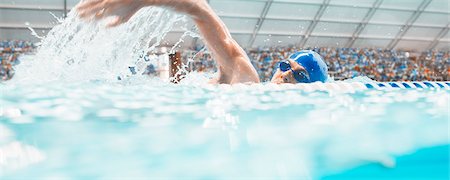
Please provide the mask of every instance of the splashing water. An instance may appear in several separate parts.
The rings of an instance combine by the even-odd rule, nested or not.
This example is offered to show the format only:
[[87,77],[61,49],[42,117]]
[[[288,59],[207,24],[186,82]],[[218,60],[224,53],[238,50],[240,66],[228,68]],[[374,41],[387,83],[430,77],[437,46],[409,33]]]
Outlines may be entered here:
[[[65,81],[108,80],[113,80],[120,76],[125,76],[130,74],[128,67],[138,64],[144,64],[143,55],[154,50],[157,46],[161,45],[162,41],[175,23],[186,23],[186,17],[172,12],[170,10],[153,7],[148,7],[142,9],[134,15],[130,21],[116,28],[106,28],[105,25],[108,19],[97,23],[88,23],[78,19],[76,11],[71,11],[66,19],[60,24],[54,27],[42,41],[41,45],[38,49],[37,54],[23,57],[23,63],[16,68],[16,76],[13,81],[30,83],[30,82]],[[138,73],[144,70],[144,67],[137,67]]]

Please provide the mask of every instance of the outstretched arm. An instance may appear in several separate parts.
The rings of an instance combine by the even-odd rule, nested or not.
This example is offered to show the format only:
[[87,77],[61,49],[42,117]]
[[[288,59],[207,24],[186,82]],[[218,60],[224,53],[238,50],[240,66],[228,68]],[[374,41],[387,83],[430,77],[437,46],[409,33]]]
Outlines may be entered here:
[[190,15],[193,19],[199,29],[202,36],[205,40],[208,48],[212,53],[213,57],[217,62],[219,72],[218,83],[225,83],[229,84],[250,82],[257,83],[259,79],[256,71],[249,60],[245,52],[231,36],[227,28],[220,18],[214,12],[205,0],[87,0],[78,5],[77,9],[81,18],[89,18],[93,17],[99,19],[110,16],[115,16],[116,19],[109,23],[109,26],[116,26],[128,21],[140,8],[147,6],[157,6],[171,8],[176,11]]

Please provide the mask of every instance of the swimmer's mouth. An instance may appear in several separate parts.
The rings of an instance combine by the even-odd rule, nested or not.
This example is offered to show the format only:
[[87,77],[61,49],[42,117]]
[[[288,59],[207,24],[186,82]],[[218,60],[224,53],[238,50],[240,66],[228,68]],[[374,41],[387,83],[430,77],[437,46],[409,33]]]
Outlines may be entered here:
[[303,69],[304,70],[293,70],[291,65],[289,61],[287,60],[283,60],[279,62],[279,67],[278,67],[282,72],[291,71],[295,79],[298,83],[307,83],[311,82],[307,71]]

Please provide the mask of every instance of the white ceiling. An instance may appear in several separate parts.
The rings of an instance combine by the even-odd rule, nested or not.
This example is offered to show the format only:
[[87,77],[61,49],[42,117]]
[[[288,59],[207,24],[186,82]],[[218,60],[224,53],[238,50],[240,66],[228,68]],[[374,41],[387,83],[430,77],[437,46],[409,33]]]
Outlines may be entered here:
[[[422,50],[433,48],[448,50],[450,45],[449,30],[450,9],[448,0],[209,0],[211,5],[229,28],[233,36],[245,48],[283,46],[307,47],[316,46],[341,47],[370,47],[393,48]],[[49,11],[61,18],[64,14],[64,9],[71,9],[79,0],[67,0],[66,6],[63,0],[0,0],[0,39],[26,39],[36,41],[38,40],[31,36],[24,23],[28,22],[37,29],[38,33],[44,34],[54,25],[56,21]],[[175,28],[166,44],[171,44],[182,35],[181,29]],[[189,39],[185,41],[184,47],[191,47],[195,44],[200,42],[193,39]]]

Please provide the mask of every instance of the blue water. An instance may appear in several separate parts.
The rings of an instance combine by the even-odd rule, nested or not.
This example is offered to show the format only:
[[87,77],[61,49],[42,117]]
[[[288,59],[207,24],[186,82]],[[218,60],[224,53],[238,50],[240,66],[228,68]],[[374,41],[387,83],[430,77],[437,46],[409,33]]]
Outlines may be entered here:
[[188,83],[177,85],[155,80],[144,81],[56,83],[38,84],[1,84],[0,139],[0,179],[49,178],[67,179],[104,178],[136,178],[140,177],[209,179],[253,178],[266,179],[305,179],[392,178],[445,179],[448,175],[448,147],[450,90],[436,89],[341,90],[337,89],[317,91],[298,85],[211,85]]
[[449,179],[449,165],[450,157],[449,159],[450,146],[440,146],[422,149],[412,154],[399,157],[396,159],[397,163],[397,168],[385,168],[377,164],[371,164],[362,166],[336,174],[327,176],[323,178],[324,180],[357,179],[443,179],[441,180]]

